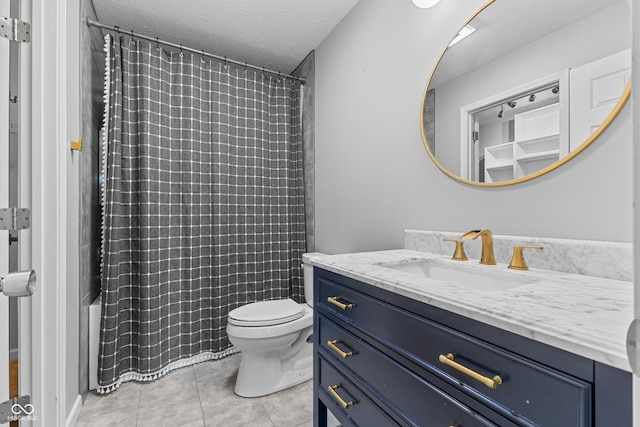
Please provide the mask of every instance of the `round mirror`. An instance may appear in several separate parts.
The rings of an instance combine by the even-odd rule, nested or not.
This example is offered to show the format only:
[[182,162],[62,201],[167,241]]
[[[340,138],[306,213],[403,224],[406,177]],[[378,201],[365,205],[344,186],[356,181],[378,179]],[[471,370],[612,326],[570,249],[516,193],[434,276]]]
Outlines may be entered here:
[[615,118],[630,96],[631,58],[630,7],[627,0],[490,0],[471,17],[451,40],[434,68],[424,93],[421,126],[424,145],[432,159],[443,172],[462,182],[482,186],[510,185],[537,177],[569,161],[594,141]]

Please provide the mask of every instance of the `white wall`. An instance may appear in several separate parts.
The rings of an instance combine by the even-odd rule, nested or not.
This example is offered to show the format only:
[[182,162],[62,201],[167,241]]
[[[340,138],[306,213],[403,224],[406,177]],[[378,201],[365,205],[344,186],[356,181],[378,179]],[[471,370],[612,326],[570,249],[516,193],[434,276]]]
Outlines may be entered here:
[[66,80],[66,117],[66,139],[59,142],[66,155],[66,185],[64,191],[66,197],[65,226],[66,237],[65,244],[66,256],[65,311],[65,329],[62,334],[66,343],[64,354],[65,360],[65,407],[63,408],[68,425],[77,417],[81,401],[79,394],[79,293],[79,272],[80,268],[79,237],[79,196],[80,177],[79,173],[81,152],[68,150],[69,143],[80,138],[80,66],[79,56],[80,36],[80,25],[85,23],[80,16],[79,0],[67,1],[65,6],[67,35],[65,76]]
[[446,0],[430,9],[418,9],[409,1],[368,0],[359,2],[316,51],[316,250],[331,253],[397,248],[403,245],[403,230],[407,228],[449,231],[465,231],[480,227],[490,228],[497,234],[504,234],[630,242],[632,238],[632,162],[631,107],[627,105],[618,118],[596,143],[564,167],[534,180],[514,186],[497,188],[479,188],[465,185],[446,176],[432,163],[423,146],[420,133],[421,99],[428,76],[449,37],[483,2],[479,0]]

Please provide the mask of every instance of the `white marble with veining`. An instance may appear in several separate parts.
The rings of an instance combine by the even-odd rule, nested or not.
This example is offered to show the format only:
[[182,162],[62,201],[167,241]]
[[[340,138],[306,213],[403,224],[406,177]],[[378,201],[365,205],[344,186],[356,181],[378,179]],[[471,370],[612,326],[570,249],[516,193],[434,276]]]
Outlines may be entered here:
[[[633,277],[633,254],[632,243],[531,237],[519,236],[493,235],[495,257],[498,262],[509,263],[513,254],[513,246],[544,246],[542,251],[525,249],[524,254],[526,262],[530,267],[619,280],[631,281]],[[464,232],[445,232],[439,231],[405,230],[404,247],[408,249],[446,255],[452,255],[456,245],[451,242],[446,242],[442,239],[459,239]],[[479,259],[481,250],[481,239],[464,241],[465,250],[469,258]]]
[[[626,354],[626,331],[633,318],[633,288],[631,281],[617,280],[532,268],[533,260],[529,263],[530,271],[507,270],[507,265],[499,259],[496,266],[479,265],[476,258],[463,262],[450,260],[450,255],[445,255],[408,249],[333,255],[311,254],[305,256],[305,261],[322,268],[369,284],[538,341],[626,371],[631,371]],[[493,271],[497,270],[520,277],[531,277],[535,282],[506,290],[498,291],[483,291],[388,268],[383,265],[430,259],[436,259],[446,263],[453,263],[477,270]]]

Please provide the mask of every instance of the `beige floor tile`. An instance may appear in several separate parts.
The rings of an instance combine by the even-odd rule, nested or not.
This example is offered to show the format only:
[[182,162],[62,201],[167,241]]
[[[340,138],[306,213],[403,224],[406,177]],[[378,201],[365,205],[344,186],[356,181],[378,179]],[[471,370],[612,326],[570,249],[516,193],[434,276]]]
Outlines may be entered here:
[[134,406],[137,408],[140,403],[140,384],[133,382],[128,382],[123,384],[117,389],[107,394],[99,394],[94,391],[89,392],[86,398],[79,416],[79,421],[90,418],[93,418]]
[[[233,392],[240,360],[237,354],[221,360],[205,362],[173,371],[158,380],[147,382],[131,382],[123,384],[119,389],[107,395],[89,394],[85,402],[77,424],[79,427],[124,426],[128,427],[199,426],[250,427],[309,427],[313,425],[312,381],[261,398],[241,398]],[[333,423],[328,425],[338,426],[338,422]]]
[[141,389],[140,398],[141,406],[159,399],[164,400],[167,404],[179,406],[185,401],[199,401],[198,391],[195,380],[194,371],[192,366],[188,366],[170,372],[157,380],[141,383]]
[[78,427],[129,427],[136,426],[138,415],[138,405],[128,407],[119,409],[112,412],[104,413],[95,417],[90,418],[85,414],[79,418],[75,426]]
[[216,377],[228,377],[231,375],[235,375],[240,364],[239,354],[234,354],[223,359],[206,361],[193,366],[194,372],[197,379],[211,376]]
[[[199,399],[180,399],[179,396],[170,395],[167,399],[157,399],[151,402],[143,401],[139,407],[137,427],[142,427],[187,426],[204,426],[204,421]],[[173,392],[172,387],[167,387],[167,392]]]
[[259,398],[260,399],[268,413],[271,420],[277,427],[297,427],[303,423],[313,419],[312,381],[311,380],[291,388]]
[[205,420],[205,425],[211,427],[281,427],[272,423],[266,410],[259,399],[245,399],[241,405],[222,411],[212,411],[211,408],[203,408]]
[[246,403],[247,399],[237,396],[234,391],[237,369],[229,372],[225,375],[212,375],[195,377],[199,393],[201,404],[205,415],[209,412],[217,412],[226,410]]

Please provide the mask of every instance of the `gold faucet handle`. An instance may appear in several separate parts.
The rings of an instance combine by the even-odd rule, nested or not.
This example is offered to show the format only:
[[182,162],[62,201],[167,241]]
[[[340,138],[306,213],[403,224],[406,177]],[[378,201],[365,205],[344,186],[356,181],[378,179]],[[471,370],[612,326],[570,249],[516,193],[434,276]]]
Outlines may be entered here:
[[453,255],[451,259],[460,261],[464,261],[468,260],[468,258],[465,252],[463,244],[465,243],[461,240],[451,239],[443,239],[443,241],[450,242],[454,242],[456,243],[456,247]]
[[523,253],[523,249],[530,249],[543,250],[543,246],[514,246],[513,256],[509,265],[508,268],[512,269],[521,270],[527,270],[529,269],[524,259]]

